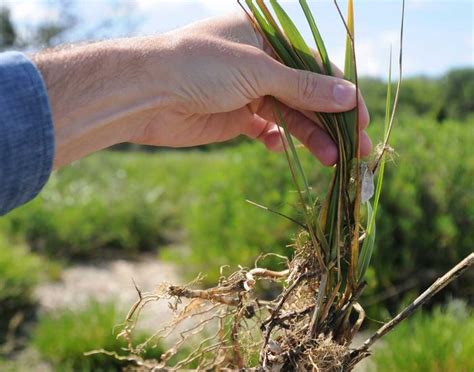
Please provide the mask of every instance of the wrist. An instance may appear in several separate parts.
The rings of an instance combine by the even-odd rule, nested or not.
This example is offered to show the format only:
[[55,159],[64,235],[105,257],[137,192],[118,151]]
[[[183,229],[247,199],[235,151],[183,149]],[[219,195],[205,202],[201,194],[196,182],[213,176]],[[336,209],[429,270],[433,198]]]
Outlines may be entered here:
[[160,104],[149,87],[157,83],[157,76],[151,76],[153,71],[150,67],[149,56],[138,48],[139,42],[133,39],[126,39],[87,45],[42,53],[32,57],[43,76],[47,89],[51,107],[55,132],[56,148],[54,167],[57,168],[88,154],[117,143],[131,141],[144,118],[142,113]]

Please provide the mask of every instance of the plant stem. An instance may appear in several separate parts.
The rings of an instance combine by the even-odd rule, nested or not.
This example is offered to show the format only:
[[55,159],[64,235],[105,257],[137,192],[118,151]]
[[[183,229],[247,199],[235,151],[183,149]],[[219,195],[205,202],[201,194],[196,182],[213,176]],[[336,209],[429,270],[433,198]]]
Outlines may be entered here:
[[419,307],[425,303],[441,290],[458,277],[470,267],[474,264],[474,253],[471,253],[445,274],[439,278],[426,290],[409,305],[390,321],[384,324],[377,332],[367,339],[361,347],[355,350],[352,354],[356,355],[362,353],[366,353],[371,345],[372,345],[379,339],[392,330],[392,329],[409,316]]

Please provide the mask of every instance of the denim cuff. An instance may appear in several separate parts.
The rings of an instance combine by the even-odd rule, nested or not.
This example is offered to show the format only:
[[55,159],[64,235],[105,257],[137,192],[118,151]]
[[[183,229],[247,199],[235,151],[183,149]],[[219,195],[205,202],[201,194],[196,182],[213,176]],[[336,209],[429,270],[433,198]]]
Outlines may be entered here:
[[35,197],[45,185],[52,170],[54,151],[54,132],[51,111],[45,85],[40,73],[34,64],[24,54],[17,52],[0,53],[0,215],[4,215],[9,211],[27,202]]

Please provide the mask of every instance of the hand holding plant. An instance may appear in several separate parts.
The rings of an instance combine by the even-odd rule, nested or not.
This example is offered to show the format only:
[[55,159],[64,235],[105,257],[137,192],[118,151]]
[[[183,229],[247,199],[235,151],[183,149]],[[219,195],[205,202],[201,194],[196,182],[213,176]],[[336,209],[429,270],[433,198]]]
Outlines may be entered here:
[[[282,150],[279,132],[275,122],[272,95],[278,99],[291,133],[310,149],[324,164],[331,165],[337,161],[337,148],[329,136],[313,116],[306,114],[311,111],[332,112],[346,111],[355,107],[355,85],[342,79],[290,68],[270,57],[271,51],[245,15],[239,14],[235,16],[206,20],[163,36],[164,47],[168,52],[158,55],[155,63],[161,66],[158,70],[158,80],[165,102],[158,110],[149,112],[132,141],[161,146],[182,147],[225,141],[242,134],[259,140],[272,150]],[[369,119],[366,107],[361,98],[360,111],[361,130],[367,126]],[[362,155],[367,155],[371,147],[369,138],[363,134]]]
[[[241,134],[262,141],[270,150],[282,150],[282,143],[273,113],[273,104],[269,96],[278,97],[290,131],[312,151],[324,164],[331,165],[337,161],[337,149],[326,132],[316,124],[317,120],[307,113],[312,111],[337,112],[350,110],[356,105],[354,84],[339,78],[321,75],[288,67],[271,57],[272,53],[244,13],[233,16],[208,20],[162,35],[101,42],[38,53],[33,57],[46,83],[53,113],[56,142],[55,169],[93,152],[120,142],[129,142],[170,147],[187,147],[229,140]],[[368,114],[361,98],[360,111],[361,131],[368,124]],[[365,133],[363,137],[362,156],[370,151],[370,141]]]

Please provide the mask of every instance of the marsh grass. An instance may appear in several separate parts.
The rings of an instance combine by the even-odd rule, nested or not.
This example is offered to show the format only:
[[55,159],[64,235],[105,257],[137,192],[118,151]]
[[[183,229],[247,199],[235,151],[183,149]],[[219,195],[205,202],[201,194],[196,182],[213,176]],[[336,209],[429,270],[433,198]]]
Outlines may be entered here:
[[[274,114],[285,144],[285,155],[297,197],[301,221],[293,220],[300,229],[291,246],[293,253],[291,258],[270,253],[263,255],[257,259],[253,268],[241,267],[238,271],[228,274],[223,266],[219,282],[214,288],[199,289],[200,277],[186,285],[180,286],[164,283],[152,292],[143,292],[137,288],[139,298],[128,314],[121,336],[126,340],[131,359],[141,368],[164,368],[177,370],[195,364],[199,369],[244,368],[257,368],[263,370],[319,370],[330,371],[351,370],[355,364],[370,354],[369,347],[419,306],[413,304],[369,339],[361,349],[351,350],[350,345],[365,319],[365,313],[358,301],[366,285],[365,275],[373,253],[376,229],[375,224],[385,168],[385,157],[391,150],[389,144],[401,83],[402,42],[400,42],[399,77],[395,93],[392,99],[390,64],[387,88],[385,130],[383,138],[370,163],[360,159],[358,107],[349,112],[337,114],[314,112],[314,119],[330,136],[337,146],[339,157],[333,171],[332,180],[324,197],[314,196],[298,154],[297,146],[289,132],[278,103],[274,100]],[[294,68],[330,75],[336,74],[332,66],[316,21],[305,0],[299,1],[312,32],[319,58],[306,43],[297,28],[278,1],[270,0],[268,5],[262,0],[246,0],[243,9],[282,63]],[[166,301],[175,315],[174,319],[148,339],[138,345],[134,340],[134,329],[144,307],[153,301]],[[346,29],[346,50],[344,76],[358,87],[358,81],[355,48],[353,2],[348,0],[347,19],[343,16],[336,1],[335,6]],[[422,295],[419,304],[423,303],[472,264],[474,257],[470,257]],[[159,360],[149,361],[141,355],[141,350],[165,339],[173,339],[172,335],[179,335]],[[279,294],[272,298],[262,298],[257,288],[263,282],[272,282]],[[265,269],[265,260],[270,257],[280,260],[280,270]],[[187,356],[178,361],[172,358],[186,345],[192,349]],[[292,220],[280,212],[253,202],[257,206],[286,219]],[[401,40],[403,35],[403,3],[402,11]]]

